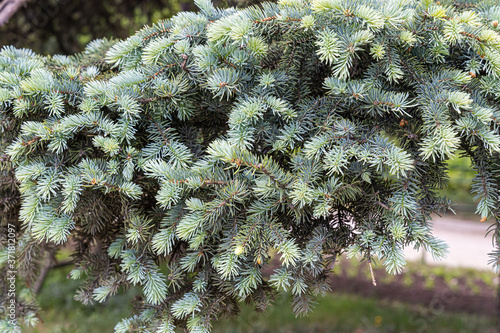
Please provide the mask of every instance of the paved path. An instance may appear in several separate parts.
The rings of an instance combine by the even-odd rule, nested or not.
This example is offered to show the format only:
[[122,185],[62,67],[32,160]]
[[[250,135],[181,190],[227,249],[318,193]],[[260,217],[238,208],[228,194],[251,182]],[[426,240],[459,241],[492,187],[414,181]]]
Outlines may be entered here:
[[406,259],[409,261],[415,261],[423,259],[427,264],[437,264],[455,267],[463,267],[488,270],[492,268],[488,264],[489,258],[488,253],[492,252],[493,248],[492,241],[492,233],[486,236],[486,231],[491,224],[489,221],[482,223],[471,221],[461,220],[448,217],[442,218],[437,217],[433,219],[433,230],[434,235],[448,243],[449,247],[449,252],[447,256],[444,260],[437,262],[433,260],[431,255],[424,250],[416,251],[411,247],[405,249]]

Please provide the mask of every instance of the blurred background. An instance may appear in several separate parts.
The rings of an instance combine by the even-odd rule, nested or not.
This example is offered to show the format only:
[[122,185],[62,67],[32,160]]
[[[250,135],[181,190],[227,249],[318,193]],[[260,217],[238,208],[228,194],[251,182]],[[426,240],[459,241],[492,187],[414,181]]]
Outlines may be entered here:
[[[381,264],[375,268],[376,287],[372,285],[370,272],[366,265],[342,258],[336,266],[331,281],[332,293],[318,300],[315,311],[306,318],[295,318],[289,306],[287,294],[279,294],[275,306],[266,314],[256,314],[250,306],[242,306],[242,317],[232,320],[223,320],[214,327],[214,332],[352,332],[356,333],[381,332],[498,332],[496,291],[499,280],[488,264],[488,254],[492,249],[491,238],[485,235],[490,222],[480,223],[470,191],[474,173],[467,158],[462,158],[458,155],[449,161],[451,170],[449,186],[441,192],[454,200],[456,215],[434,218],[435,234],[450,244],[450,254],[445,261],[436,263],[425,253],[407,249],[408,266],[403,274],[395,276],[386,274]],[[0,0],[0,45],[13,45],[19,48],[29,48],[40,54],[71,54],[81,52],[87,43],[96,38],[125,38],[146,25],[171,16],[182,10],[196,10],[192,0],[88,0],[84,1],[58,0]],[[53,269],[48,275],[39,296],[42,311],[40,316],[44,323],[25,332],[70,332],[75,333],[98,332],[113,332],[114,325],[121,319],[129,315],[129,302],[139,290],[131,289],[111,298],[107,303],[84,306],[72,298],[80,282],[65,279],[72,266]],[[219,0],[214,3],[220,7],[249,5],[259,0]],[[69,258],[69,250],[58,253],[58,260],[63,261]]]

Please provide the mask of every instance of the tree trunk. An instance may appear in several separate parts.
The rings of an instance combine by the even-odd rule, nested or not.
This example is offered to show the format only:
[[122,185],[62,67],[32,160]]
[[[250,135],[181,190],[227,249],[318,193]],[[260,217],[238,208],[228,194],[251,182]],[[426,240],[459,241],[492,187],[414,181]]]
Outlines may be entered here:
[[22,6],[30,0],[3,0],[0,4],[0,27],[4,26],[9,20],[19,9]]

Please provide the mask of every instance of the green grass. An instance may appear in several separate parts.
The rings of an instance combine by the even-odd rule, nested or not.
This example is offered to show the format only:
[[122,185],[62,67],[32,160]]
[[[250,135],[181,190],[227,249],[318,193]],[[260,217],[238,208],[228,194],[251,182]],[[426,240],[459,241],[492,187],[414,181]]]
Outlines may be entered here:
[[476,284],[478,280],[482,281],[487,286],[493,289],[495,286],[494,280],[498,277],[493,271],[483,270],[477,270],[470,268],[459,268],[422,264],[424,263],[409,262],[404,270],[404,274],[411,276],[414,274],[418,273],[427,281],[436,279],[436,277],[440,277],[445,281],[448,286],[456,286],[456,280],[461,278],[465,279],[465,285],[477,287]]
[[[479,293],[480,289],[476,282],[481,281],[485,286],[493,290],[495,289],[497,276],[493,271],[485,270],[477,270],[470,268],[459,268],[425,264],[421,262],[408,262],[403,271],[401,281],[405,287],[410,287],[416,283],[416,280],[423,279],[425,288],[430,289],[434,288],[436,278],[440,278],[453,290],[458,290],[457,281],[461,279],[466,281],[462,282],[474,293]],[[353,278],[358,278],[361,276],[367,280],[371,280],[371,276],[367,267],[363,266],[356,259],[352,260],[342,257],[336,265],[335,272],[339,273],[342,270],[346,276]],[[376,282],[385,283],[389,283],[394,280],[396,276],[386,273],[381,262],[375,262],[374,269],[377,271],[383,271],[382,278],[378,277]]]
[[479,332],[494,332],[495,322],[493,318],[460,314],[443,313],[438,310],[429,310],[422,307],[412,307],[401,303],[380,301],[347,294],[332,294],[319,299],[315,311],[306,317],[296,319],[289,307],[287,295],[281,295],[274,306],[267,313],[260,315],[254,313],[250,307],[243,307],[242,316],[236,319],[215,325],[214,332],[229,333],[248,333],[253,332],[268,333],[285,333],[292,332],[296,333],[331,332],[343,333],[394,332],[438,332],[442,333]]
[[[413,306],[395,302],[382,301],[346,294],[330,294],[325,297],[320,297],[314,311],[306,317],[296,318],[291,311],[287,294],[280,294],[277,299],[275,305],[263,314],[256,314],[250,306],[242,305],[242,315],[232,320],[222,320],[214,326],[213,332],[234,333],[258,332],[263,333],[292,333],[336,332],[340,333],[403,332],[451,332],[455,333],[466,332],[494,332],[495,318],[462,314],[443,313],[437,310],[433,311],[419,306]],[[45,323],[34,329],[24,329],[23,332],[32,333],[38,332],[43,333],[92,333],[97,332],[101,333],[112,332],[116,323],[129,315],[128,303],[134,295],[134,290],[114,296],[107,303],[85,306],[73,300],[74,293],[80,282],[66,279],[69,267],[50,272],[40,296],[40,304],[44,310],[40,314]],[[431,268],[423,274],[444,274],[445,270],[440,271]],[[463,277],[465,272],[457,270],[450,277],[460,273]]]

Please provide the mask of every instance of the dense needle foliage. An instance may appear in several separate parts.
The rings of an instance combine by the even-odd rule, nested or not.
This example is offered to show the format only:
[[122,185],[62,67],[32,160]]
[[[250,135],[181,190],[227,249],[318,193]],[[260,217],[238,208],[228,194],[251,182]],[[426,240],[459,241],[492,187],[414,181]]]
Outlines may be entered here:
[[[295,314],[310,312],[316,296],[329,290],[327,279],[340,253],[370,261],[379,258],[389,273],[399,273],[405,265],[403,246],[428,249],[437,259],[446,253],[446,245],[432,235],[430,214],[447,212],[452,204],[437,193],[447,182],[447,159],[460,150],[470,157],[477,173],[473,187],[482,221],[491,216],[498,222],[500,83],[500,7],[486,2],[473,4],[404,0],[285,0],[242,9],[217,9],[207,0],[197,0],[198,12],[181,12],[169,20],[161,21],[122,41],[95,40],[80,55],[43,57],[25,49],[5,47],[0,51],[0,117],[2,138],[0,149],[2,226],[15,225],[18,278],[34,286],[40,269],[54,264],[54,253],[63,246],[73,251],[71,278],[84,280],[75,298],[85,303],[101,302],[131,285],[142,285],[143,295],[135,299],[136,313],[116,325],[116,332],[173,332],[174,327],[185,327],[192,332],[209,332],[212,321],[224,315],[237,315],[239,302],[248,301],[264,312],[278,290],[290,290]],[[37,307],[26,291],[19,291],[17,314],[29,324],[35,324]],[[269,278],[261,274],[273,255],[280,259]],[[7,275],[9,252],[5,239],[1,260]],[[7,305],[7,284],[4,280],[2,301]],[[0,326],[6,329],[14,324],[6,319]],[[491,263],[497,264],[498,253],[494,252]],[[494,224],[494,239],[499,238]]]

